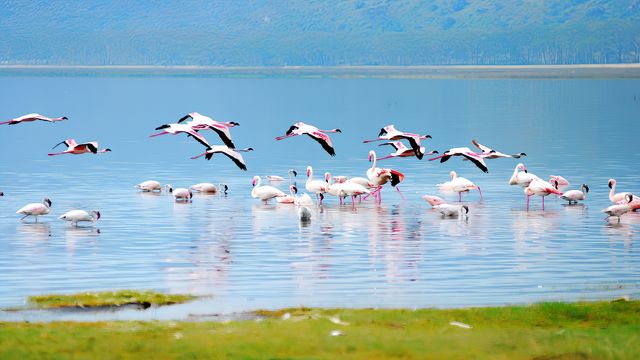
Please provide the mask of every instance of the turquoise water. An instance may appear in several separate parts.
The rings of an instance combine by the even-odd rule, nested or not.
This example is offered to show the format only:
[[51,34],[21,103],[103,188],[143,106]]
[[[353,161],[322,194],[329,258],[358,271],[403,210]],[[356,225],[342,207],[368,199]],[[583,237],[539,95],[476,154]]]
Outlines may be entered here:
[[[619,224],[605,222],[600,210],[609,205],[607,179],[616,178],[619,190],[640,193],[639,147],[640,80],[548,80],[212,78],[184,77],[7,77],[0,77],[0,118],[7,119],[30,112],[69,117],[69,121],[52,124],[39,122],[0,127],[0,216],[0,307],[21,305],[30,294],[128,288],[213,295],[189,312],[227,312],[301,305],[311,306],[438,307],[522,303],[546,300],[598,299],[640,294],[640,255],[637,248],[640,228],[640,214],[627,214]],[[570,189],[587,182],[591,190],[584,205],[567,207],[560,199],[548,197],[542,213],[539,198],[532,198],[531,209],[526,212],[523,189],[507,185],[517,159],[488,160],[490,172],[485,175],[468,162],[453,158],[445,164],[414,159],[392,159],[378,164],[406,174],[402,188],[406,202],[391,187],[384,189],[382,206],[366,200],[354,211],[329,197],[322,207],[312,208],[313,218],[308,226],[299,225],[293,206],[276,204],[264,205],[250,197],[252,176],[279,175],[286,178],[289,167],[298,170],[298,188],[303,188],[305,166],[312,165],[316,174],[366,176],[368,150],[375,149],[381,156],[391,151],[361,141],[376,136],[382,126],[393,122],[400,130],[432,134],[426,147],[442,151],[455,146],[469,146],[472,138],[507,153],[525,152],[529,156],[520,160],[537,176],[561,175],[571,181]],[[175,121],[192,110],[241,125],[231,130],[237,147],[253,147],[255,151],[244,155],[249,171],[243,172],[221,155],[209,161],[189,159],[203,151],[203,146],[182,135],[148,138],[157,126]],[[419,197],[428,192],[456,202],[457,196],[438,194],[436,184],[446,181],[452,169],[483,187],[484,201],[475,192],[462,198],[470,207],[468,220],[444,219]],[[201,182],[228,183],[228,196],[195,196],[191,204],[176,204],[170,196],[138,193],[133,185],[151,178],[181,188]],[[318,144],[305,137],[273,141],[299,120],[326,128],[341,127],[343,134],[331,134],[338,155],[331,159]],[[103,155],[46,157],[51,147],[66,138],[97,141],[114,151]],[[103,216],[94,226],[74,228],[56,218],[72,208],[99,209]],[[52,212],[37,223],[21,221],[16,209],[47,196],[53,201]],[[213,143],[220,142],[212,132],[204,135]]]

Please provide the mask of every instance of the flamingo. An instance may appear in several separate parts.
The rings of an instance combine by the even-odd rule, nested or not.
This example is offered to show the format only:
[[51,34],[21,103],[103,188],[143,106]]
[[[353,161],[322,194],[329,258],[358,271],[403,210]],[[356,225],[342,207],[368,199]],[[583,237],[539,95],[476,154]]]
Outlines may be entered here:
[[33,216],[36,218],[35,223],[38,219],[38,216],[42,216],[47,214],[50,212],[50,208],[52,204],[51,200],[47,198],[44,198],[42,203],[34,203],[28,204],[16,211],[16,214],[26,215],[20,219],[22,220],[29,216]]
[[344,186],[345,182],[335,182],[335,177],[332,177],[330,173],[326,171],[325,176],[325,180],[327,183],[326,193],[339,198],[340,205],[342,205],[342,201],[343,197],[339,196],[339,193],[338,193],[342,186]]
[[618,203],[626,201],[626,196],[628,195],[632,195],[632,193],[630,192],[626,192],[616,193],[616,180],[612,178],[608,180],[608,185],[610,189],[609,198],[612,203]]
[[316,127],[311,125],[306,124],[302,122],[298,122],[292,125],[291,125],[284,136],[280,136],[275,138],[277,140],[282,140],[286,138],[301,135],[307,135],[319,143],[323,148],[326,151],[332,156],[336,156],[330,137],[325,133],[332,133],[343,132],[338,128],[330,130],[320,130]]
[[[383,160],[395,157],[409,157],[416,156],[416,152],[412,149],[407,148],[403,143],[399,141],[389,142],[378,145],[381,146],[392,146],[396,151],[385,157],[380,158],[377,160]],[[429,155],[438,154],[438,151],[434,150],[430,152],[426,153],[426,149],[421,146],[419,152],[424,155]]]
[[430,158],[429,161],[440,159],[440,162],[443,163],[450,159],[453,156],[461,156],[468,160],[472,162],[481,170],[486,173],[488,173],[488,168],[484,160],[483,156],[474,152],[468,147],[459,147],[457,148],[452,148],[446,151],[441,155],[436,157]]
[[298,190],[296,186],[292,184],[291,186],[290,184],[290,191],[291,195],[294,199],[294,205],[301,206],[306,206],[304,205],[310,206],[314,205],[313,199],[306,193],[301,196],[297,195]]
[[189,125],[183,124],[171,123],[173,124],[165,124],[158,127],[154,130],[163,130],[162,132],[150,135],[149,137],[154,137],[169,134],[175,135],[180,133],[184,133],[188,136],[192,137],[197,141],[209,149],[211,147],[205,138]]
[[[283,197],[279,197],[275,200],[279,203],[294,204],[295,200],[295,197],[291,195],[286,195]],[[297,177],[297,172],[293,169],[289,169],[288,172],[290,179],[290,181],[289,186],[297,184],[293,181],[293,177]],[[269,179],[273,177],[274,176],[266,176],[267,181],[273,181]],[[277,176],[280,178],[282,177]]]
[[191,159],[196,159],[203,156],[208,160],[211,160],[212,156],[216,153],[220,153],[225,155],[233,161],[242,171],[246,171],[247,169],[245,162],[240,152],[246,152],[253,151],[253,148],[237,149],[232,149],[225,145],[215,145],[209,147],[205,152],[196,156],[191,157]]
[[79,222],[95,222],[100,219],[101,215],[99,211],[95,210],[88,212],[84,210],[72,210],[60,216],[59,219],[71,222],[71,223],[77,227]]
[[316,194],[319,200],[319,205],[322,205],[323,197],[324,199],[323,193],[325,193],[328,186],[328,184],[326,181],[316,180],[313,179],[313,170],[311,166],[307,166],[306,170],[307,180],[305,186],[308,192]]
[[446,203],[445,200],[437,196],[427,195],[425,195],[421,197],[433,207],[438,206],[436,205],[441,205]]
[[259,176],[254,176],[252,180],[252,184],[253,188],[250,195],[254,198],[257,198],[261,200],[266,204],[269,199],[273,198],[287,196],[283,192],[276,188],[272,186],[266,185],[261,186],[261,180]]
[[78,144],[74,139],[67,139],[55,145],[52,149],[53,149],[60,145],[64,144],[67,148],[65,151],[57,153],[49,153],[48,156],[53,156],[67,154],[71,154],[75,155],[87,153],[94,153],[92,154],[111,152],[111,149],[107,148],[106,149],[98,150],[99,145],[98,142],[90,142],[82,143]]
[[153,180],[148,180],[134,186],[136,188],[144,192],[150,192],[157,191],[161,192],[162,190],[161,184],[157,181]]
[[337,193],[340,198],[348,196],[351,196],[352,200],[352,210],[355,210],[355,197],[371,193],[368,189],[354,182],[346,182],[341,184],[337,192]]
[[535,174],[529,173],[523,163],[518,163],[515,168],[512,176],[509,181],[509,185],[516,185],[520,186],[524,188],[528,186],[534,180],[539,178]]
[[199,183],[190,187],[191,190],[202,193],[213,194],[217,194],[218,192],[222,192],[226,195],[228,190],[228,186],[225,184],[219,184],[217,188],[213,183]]
[[558,186],[567,186],[570,184],[568,180],[561,176],[555,175],[551,175],[550,178],[549,182],[553,184],[555,180],[558,184]]
[[421,145],[421,139],[425,139],[432,138],[431,135],[422,135],[411,133],[402,132],[396,129],[392,123],[382,128],[379,134],[377,139],[369,140],[364,140],[363,143],[385,140],[401,140],[403,139],[408,140],[415,155],[418,159],[422,159],[424,155],[424,149]]
[[610,217],[614,216],[618,217],[618,224],[620,221],[620,217],[625,214],[632,210],[632,206],[630,205],[634,198],[634,195],[630,193],[626,193],[624,203],[612,205],[602,210],[602,212],[608,215],[604,220],[608,220]]
[[499,152],[479,143],[474,139],[472,139],[471,143],[483,152],[479,155],[485,159],[509,158],[519,158],[528,155],[522,152],[517,154],[512,154],[510,155]]
[[471,190],[477,189],[480,195],[482,201],[483,197],[480,187],[475,184],[469,180],[463,177],[458,177],[456,171],[451,171],[450,176],[451,180],[437,185],[440,190],[445,191],[450,191],[457,192],[459,196],[459,202],[461,202],[461,197],[462,192],[468,192]]
[[332,178],[335,183],[342,183],[348,180],[348,177],[346,176],[333,176]]
[[538,178],[533,180],[524,190],[524,192],[527,197],[527,211],[529,208],[529,200],[530,196],[536,195],[541,196],[542,200],[542,209],[544,212],[544,198],[551,194],[562,195],[563,193],[557,189],[557,182],[554,182],[554,185],[548,182]]
[[173,195],[176,202],[182,201],[187,202],[191,202],[192,197],[193,199],[193,194],[191,190],[186,188],[179,188],[173,189],[171,185],[167,184],[165,187],[167,192],[172,194]]
[[233,149],[235,147],[233,143],[229,129],[231,127],[239,126],[240,124],[236,122],[219,122],[214,120],[209,117],[200,114],[196,112],[191,112],[179,119],[177,124],[179,124],[188,119],[192,119],[185,124],[195,130],[202,130],[211,129],[217,133],[225,145]]
[[0,125],[8,124],[9,125],[13,125],[25,122],[30,122],[40,120],[38,121],[55,122],[61,121],[68,120],[68,118],[64,116],[62,117],[52,118],[48,117],[35,113],[31,113],[15,118],[14,118],[4,122],[0,122]]
[[382,186],[388,182],[395,188],[404,200],[402,193],[397,185],[404,180],[404,174],[392,169],[387,168],[383,169],[376,167],[377,163],[377,160],[375,151],[371,150],[368,157],[368,161],[372,163],[372,167],[368,169],[366,173],[369,180],[377,189],[371,194],[375,194],[378,198],[378,203],[381,203],[381,192]]
[[[445,204],[434,205],[434,208],[441,213],[443,217],[455,217],[468,214],[470,208],[466,205],[454,205],[445,203]],[[464,210],[464,214],[463,213]]]
[[586,199],[587,193],[589,192],[589,188],[586,184],[582,184],[581,189],[582,190],[570,190],[563,193],[560,197],[560,198],[569,202],[569,205],[576,204],[579,202],[577,201],[582,201]]

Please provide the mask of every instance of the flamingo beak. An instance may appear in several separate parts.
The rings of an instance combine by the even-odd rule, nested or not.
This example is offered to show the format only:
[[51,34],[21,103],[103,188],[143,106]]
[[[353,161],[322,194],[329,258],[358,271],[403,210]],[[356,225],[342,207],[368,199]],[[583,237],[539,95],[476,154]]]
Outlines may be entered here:
[[295,178],[296,176],[297,178],[297,173],[295,170],[293,171],[292,172]]
[[255,186],[256,184],[256,180],[254,178],[252,181],[252,186],[256,187]]
[[611,188],[612,188],[612,183],[610,182],[608,182],[608,187]]
[[368,161],[371,162],[372,156],[370,155],[369,154]]
[[310,172],[308,169],[306,172],[306,176],[309,177],[310,176]]
[[97,219],[98,221],[101,217],[101,215],[99,211],[96,211]]

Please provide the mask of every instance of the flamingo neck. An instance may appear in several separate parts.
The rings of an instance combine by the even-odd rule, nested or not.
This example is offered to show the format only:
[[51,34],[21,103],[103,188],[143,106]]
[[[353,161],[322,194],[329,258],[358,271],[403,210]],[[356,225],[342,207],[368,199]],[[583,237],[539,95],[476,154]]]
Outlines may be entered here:
[[374,151],[372,154],[373,160],[371,170],[374,171],[375,171],[377,163],[377,157]]
[[612,202],[615,196],[615,190],[616,186],[615,182],[614,182],[611,187],[609,197]]

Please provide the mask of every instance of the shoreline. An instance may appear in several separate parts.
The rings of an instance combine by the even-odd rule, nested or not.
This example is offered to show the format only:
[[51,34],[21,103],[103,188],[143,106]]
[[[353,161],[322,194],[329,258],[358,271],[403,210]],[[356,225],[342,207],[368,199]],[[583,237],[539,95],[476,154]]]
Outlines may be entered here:
[[259,78],[280,77],[319,78],[396,78],[419,79],[485,79],[582,79],[603,78],[640,79],[640,63],[633,64],[589,64],[567,65],[471,65],[405,66],[333,66],[329,67],[315,66],[248,67],[202,66],[120,65],[0,65],[0,76],[141,76]]

